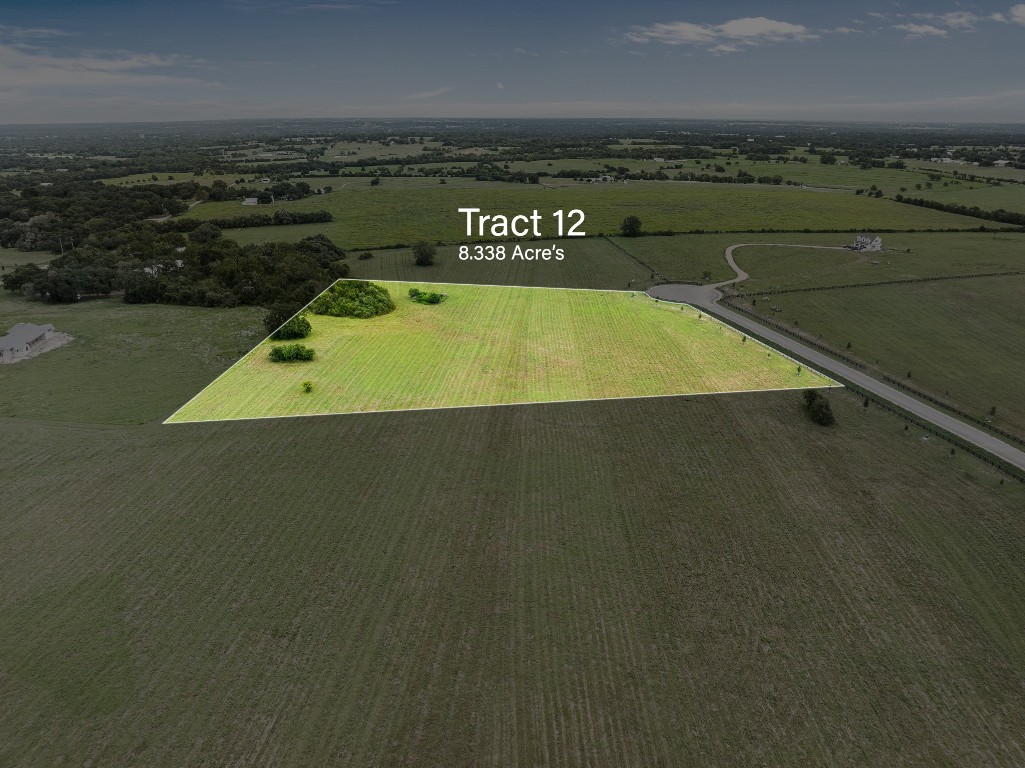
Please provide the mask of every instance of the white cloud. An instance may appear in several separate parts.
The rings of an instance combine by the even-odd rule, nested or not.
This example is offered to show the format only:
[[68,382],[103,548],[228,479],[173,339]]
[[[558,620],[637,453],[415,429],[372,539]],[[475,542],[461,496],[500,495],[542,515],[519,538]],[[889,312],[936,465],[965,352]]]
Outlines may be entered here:
[[70,87],[115,86],[138,84],[173,83],[184,84],[211,84],[196,79],[161,73],[157,70],[173,67],[200,65],[203,61],[184,56],[170,56],[125,52],[112,53],[96,52],[83,52],[73,55],[58,55],[33,46],[0,42],[0,80],[8,90]]
[[0,38],[5,39],[41,39],[67,36],[67,33],[61,30],[48,28],[26,28],[0,25]]
[[939,20],[947,26],[954,29],[963,30],[972,30],[981,19],[976,14],[969,12],[952,12],[938,16]]
[[434,90],[421,92],[410,94],[402,98],[408,100],[425,100],[434,98],[446,94],[452,90],[452,86],[445,86]]
[[522,55],[533,57],[538,57],[541,55],[538,53],[533,51],[527,50],[521,47],[517,47],[512,49],[513,54]]
[[844,26],[840,26],[828,31],[837,34],[859,34],[864,33],[864,30]]
[[971,12],[949,12],[944,14],[928,13],[921,13],[911,14],[912,18],[935,21],[951,29],[962,31],[972,31],[976,29],[978,23],[985,19]]
[[1007,19],[1011,22],[1025,26],[1025,4],[1018,4],[1009,9],[1007,16]]
[[819,36],[803,25],[759,17],[747,17],[731,20],[719,25],[697,24],[680,21],[633,27],[626,34],[627,40],[637,43],[657,42],[669,45],[696,45],[706,47],[716,53],[732,53],[741,50],[743,46],[751,46],[768,43],[800,42],[815,39]]
[[908,38],[937,37],[948,37],[948,32],[933,25],[912,23],[894,25],[894,29],[906,32]]
[[496,86],[498,90],[504,90],[505,88],[504,84],[502,82],[498,82],[497,81]]

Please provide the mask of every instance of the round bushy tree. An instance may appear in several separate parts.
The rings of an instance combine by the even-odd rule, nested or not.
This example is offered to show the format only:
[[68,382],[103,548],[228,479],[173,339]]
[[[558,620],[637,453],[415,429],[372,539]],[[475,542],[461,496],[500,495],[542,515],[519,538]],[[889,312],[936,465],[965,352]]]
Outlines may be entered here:
[[272,334],[271,338],[275,340],[288,340],[305,338],[309,336],[312,331],[311,325],[304,315],[300,314],[291,318]]
[[382,286],[370,282],[357,280],[340,280],[334,284],[311,303],[310,310],[315,314],[339,317],[368,318],[386,314],[394,310],[395,306],[387,289]]
[[626,217],[621,224],[621,231],[623,236],[630,237],[635,237],[641,235],[642,229],[642,223],[639,217],[631,215]]
[[420,241],[413,246],[413,253],[416,266],[433,266],[436,254],[436,248],[425,241]]

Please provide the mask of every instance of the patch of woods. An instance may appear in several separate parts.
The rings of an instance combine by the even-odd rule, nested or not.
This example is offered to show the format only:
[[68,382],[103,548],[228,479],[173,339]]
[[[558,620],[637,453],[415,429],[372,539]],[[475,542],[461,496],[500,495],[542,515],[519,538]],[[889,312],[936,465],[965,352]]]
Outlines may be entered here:
[[810,418],[816,423],[823,426],[830,426],[835,424],[835,418],[832,412],[828,399],[817,390],[804,390],[803,395],[804,407]]
[[310,304],[310,310],[313,314],[365,319],[390,313],[395,309],[395,305],[387,289],[380,285],[370,282],[354,280],[340,280],[332,285]]
[[185,240],[180,234],[160,235],[148,227],[139,230],[120,247],[109,252],[89,245],[54,259],[45,268],[27,264],[5,272],[0,280],[5,288],[28,297],[68,303],[89,296],[104,296],[120,291],[126,303],[163,303],[210,307],[261,306],[272,308],[283,305],[274,328],[284,322],[332,281],[349,275],[345,252],[323,235],[310,236],[296,243],[271,243],[241,246],[231,240],[202,237]]
[[37,185],[23,187],[16,195],[13,191],[0,192],[0,246],[32,251],[67,252],[77,245],[87,244],[107,250],[119,246],[119,232],[148,218],[177,215],[188,210],[187,200],[195,199],[201,188],[196,182],[124,188],[88,181],[54,182],[49,188]]

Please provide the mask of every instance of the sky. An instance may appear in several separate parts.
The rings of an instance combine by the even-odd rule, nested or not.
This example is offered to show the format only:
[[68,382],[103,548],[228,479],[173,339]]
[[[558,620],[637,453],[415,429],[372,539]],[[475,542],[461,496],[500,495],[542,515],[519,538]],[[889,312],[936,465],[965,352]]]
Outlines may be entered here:
[[602,117],[929,122],[1025,122],[1025,2],[767,2],[663,0],[515,0],[55,0],[1,0],[0,5],[0,124],[185,120],[284,117]]

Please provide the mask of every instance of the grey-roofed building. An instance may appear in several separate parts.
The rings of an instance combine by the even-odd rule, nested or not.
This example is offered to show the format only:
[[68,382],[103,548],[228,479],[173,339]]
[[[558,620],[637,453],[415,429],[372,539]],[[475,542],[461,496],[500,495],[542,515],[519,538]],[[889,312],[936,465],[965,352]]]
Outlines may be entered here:
[[0,338],[0,362],[10,362],[24,357],[35,347],[53,336],[54,328],[52,324],[37,325],[29,323],[18,323],[12,327],[6,335]]

